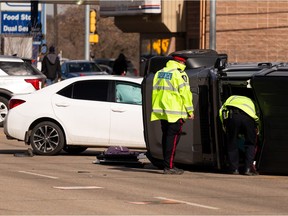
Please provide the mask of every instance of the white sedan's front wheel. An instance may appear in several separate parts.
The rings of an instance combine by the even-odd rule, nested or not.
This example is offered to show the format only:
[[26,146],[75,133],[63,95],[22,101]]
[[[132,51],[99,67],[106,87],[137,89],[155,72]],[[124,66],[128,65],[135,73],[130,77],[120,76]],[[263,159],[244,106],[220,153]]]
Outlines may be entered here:
[[34,153],[38,154],[39,155],[55,155],[59,153],[63,148],[65,144],[65,141],[63,132],[60,127],[56,124],[47,120],[36,125],[33,129],[31,133],[30,140],[31,147],[33,148]]

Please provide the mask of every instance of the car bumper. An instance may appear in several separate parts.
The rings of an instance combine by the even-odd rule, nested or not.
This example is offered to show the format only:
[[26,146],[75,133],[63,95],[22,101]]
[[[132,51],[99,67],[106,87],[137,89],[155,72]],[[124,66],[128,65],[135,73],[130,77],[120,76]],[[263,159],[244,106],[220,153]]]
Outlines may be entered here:
[[[25,137],[25,134],[28,129],[30,124],[27,120],[27,118],[24,118],[22,115],[15,113],[12,114],[13,110],[10,110],[7,115],[4,124],[4,134],[5,134],[7,139],[16,139],[22,141],[24,141]],[[11,113],[11,114],[9,113],[10,111]]]

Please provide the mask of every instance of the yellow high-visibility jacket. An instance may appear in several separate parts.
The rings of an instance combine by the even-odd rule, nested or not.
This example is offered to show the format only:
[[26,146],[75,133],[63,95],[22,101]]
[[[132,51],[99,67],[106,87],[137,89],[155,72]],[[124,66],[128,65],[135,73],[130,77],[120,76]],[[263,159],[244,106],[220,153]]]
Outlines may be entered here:
[[228,116],[228,110],[227,106],[232,106],[240,109],[246,113],[254,119],[257,124],[259,124],[259,118],[257,115],[254,103],[249,97],[236,95],[233,95],[229,97],[222,106],[220,110],[219,111],[219,116],[222,123],[223,124],[224,117],[223,116],[223,112],[226,111]]
[[192,94],[190,90],[189,79],[185,71],[186,66],[185,65],[173,60],[169,60],[164,68],[160,70],[155,74],[153,82],[152,101],[152,106],[151,121],[158,120],[162,119],[172,123],[177,121],[179,118],[187,119],[188,115],[192,115],[194,110],[192,102]]

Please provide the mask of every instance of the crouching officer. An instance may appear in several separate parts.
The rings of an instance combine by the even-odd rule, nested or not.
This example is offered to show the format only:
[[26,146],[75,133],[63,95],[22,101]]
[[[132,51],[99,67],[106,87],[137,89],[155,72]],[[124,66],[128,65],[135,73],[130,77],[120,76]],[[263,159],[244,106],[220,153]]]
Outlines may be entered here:
[[239,154],[237,141],[238,135],[242,134],[245,138],[245,164],[244,175],[255,175],[258,173],[254,170],[251,170],[253,163],[256,151],[256,145],[259,120],[258,115],[257,117],[255,106],[253,102],[250,98],[243,96],[235,95],[231,95],[225,102],[222,106],[219,112],[220,119],[224,130],[226,135],[227,147],[228,158],[230,165],[230,172],[233,174],[239,174]]

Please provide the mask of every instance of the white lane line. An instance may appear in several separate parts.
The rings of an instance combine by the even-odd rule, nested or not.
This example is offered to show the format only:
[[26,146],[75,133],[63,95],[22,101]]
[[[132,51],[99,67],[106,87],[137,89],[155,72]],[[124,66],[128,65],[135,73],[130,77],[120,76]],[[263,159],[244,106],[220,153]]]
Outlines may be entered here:
[[215,210],[217,210],[220,208],[209,206],[203,205],[195,203],[188,202],[179,200],[171,199],[163,197],[155,197],[153,198],[164,200],[177,202],[193,206],[204,208]]
[[48,178],[54,179],[58,179],[58,177],[51,176],[39,174],[38,173],[34,173],[25,171],[18,171],[18,172],[26,174],[38,176]]
[[104,187],[92,186],[68,186],[64,187],[66,186],[62,187],[54,186],[53,188],[57,189],[68,190],[74,190],[89,189],[100,189]]

